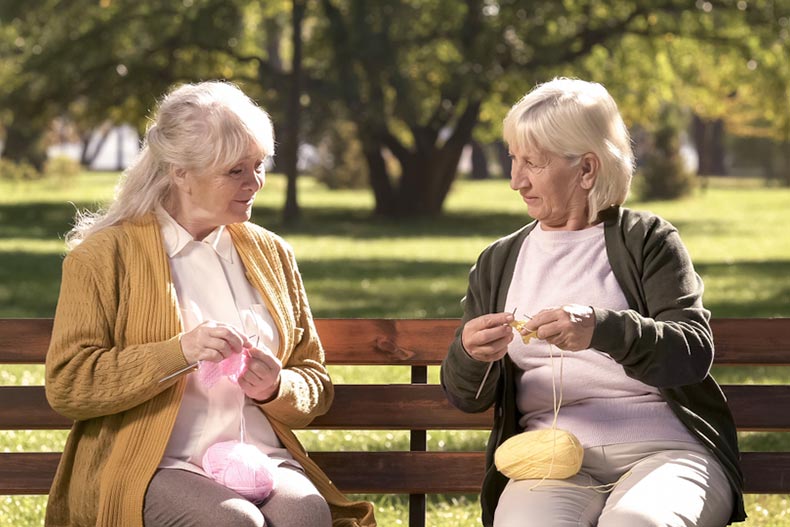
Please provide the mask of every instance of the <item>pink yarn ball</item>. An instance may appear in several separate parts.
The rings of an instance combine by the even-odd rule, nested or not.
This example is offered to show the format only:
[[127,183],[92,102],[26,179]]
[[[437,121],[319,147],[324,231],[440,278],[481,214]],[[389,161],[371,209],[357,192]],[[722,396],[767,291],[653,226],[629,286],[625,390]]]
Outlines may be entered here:
[[267,498],[276,486],[275,471],[277,466],[271,458],[252,445],[235,440],[215,443],[207,450],[203,458],[203,470],[217,482],[235,491],[249,500],[255,502],[260,502]]

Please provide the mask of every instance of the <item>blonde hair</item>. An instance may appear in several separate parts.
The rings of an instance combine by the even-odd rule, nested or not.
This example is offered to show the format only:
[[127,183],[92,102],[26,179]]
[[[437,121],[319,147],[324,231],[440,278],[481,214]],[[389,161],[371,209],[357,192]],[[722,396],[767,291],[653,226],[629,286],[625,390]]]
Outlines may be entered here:
[[262,156],[271,156],[274,152],[273,128],[269,115],[236,86],[226,82],[211,81],[178,86],[163,97],[146,132],[141,150],[132,164],[123,174],[116,188],[115,197],[106,210],[97,212],[77,211],[74,228],[66,235],[67,247],[74,248],[91,234],[124,221],[142,216],[167,203],[171,195],[171,174],[174,169],[183,169],[202,175],[221,169],[229,168],[247,155],[252,144],[261,150]]
[[511,108],[503,122],[503,135],[506,142],[521,151],[527,150],[549,152],[577,162],[586,152],[596,154],[600,164],[597,176],[588,197],[589,221],[595,223],[600,212],[614,205],[621,205],[628,196],[634,169],[634,158],[629,134],[615,102],[608,92],[601,84],[568,78],[556,78],[551,81],[538,85]]

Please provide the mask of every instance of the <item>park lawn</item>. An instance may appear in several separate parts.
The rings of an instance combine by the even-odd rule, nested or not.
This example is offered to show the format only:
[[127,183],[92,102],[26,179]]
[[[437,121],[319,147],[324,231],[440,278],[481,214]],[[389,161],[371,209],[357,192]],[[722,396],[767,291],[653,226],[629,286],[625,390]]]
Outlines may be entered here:
[[[308,178],[302,178],[299,187],[302,221],[294,226],[283,226],[279,214],[284,194],[284,178],[272,174],[256,205],[253,220],[283,235],[294,247],[316,317],[457,317],[461,313],[459,301],[465,292],[467,272],[481,250],[489,243],[529,222],[524,205],[504,180],[462,181],[454,186],[442,218],[395,221],[370,217],[373,201],[369,191],[328,191]],[[766,188],[755,182],[710,178],[708,187],[685,199],[672,202],[629,202],[629,206],[656,212],[676,224],[706,285],[705,304],[718,317],[790,316],[790,240],[784,227],[790,223],[790,189]],[[92,208],[112,195],[116,173],[87,173],[68,181],[49,180],[21,183],[0,182],[0,317],[51,317],[56,303],[63,249],[62,235],[68,230],[75,208]],[[406,432],[320,432],[299,432],[308,449],[347,450],[408,449]],[[476,496],[438,496],[429,498],[429,526],[479,525]],[[787,496],[748,496],[749,527],[790,526]],[[0,497],[0,525],[41,525],[45,497]],[[23,432],[0,432],[0,450],[60,450],[66,432]],[[331,368],[336,382],[408,382],[408,371],[404,368]],[[485,432],[454,432],[429,432],[429,448],[450,450],[483,449]],[[787,383],[790,372],[777,369],[747,368],[716,376],[722,382],[758,382]],[[399,496],[376,496],[380,525],[407,524],[406,499]],[[0,384],[41,384],[41,368],[2,367]],[[789,450],[790,441],[785,434],[742,434],[743,450],[768,446]],[[438,380],[437,368],[430,369],[431,382]]]

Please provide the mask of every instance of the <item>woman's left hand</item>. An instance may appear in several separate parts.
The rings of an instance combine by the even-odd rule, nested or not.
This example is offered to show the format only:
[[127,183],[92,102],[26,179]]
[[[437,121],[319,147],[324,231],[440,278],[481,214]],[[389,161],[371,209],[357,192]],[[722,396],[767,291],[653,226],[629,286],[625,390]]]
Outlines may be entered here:
[[595,326],[595,317],[591,307],[575,304],[570,304],[555,308],[542,310],[531,319],[527,325],[529,331],[537,329],[537,338],[544,340],[563,350],[572,351],[580,351],[590,347]]
[[282,368],[282,362],[268,350],[252,346],[247,349],[250,356],[246,371],[238,380],[239,385],[248,397],[259,403],[269,402],[277,395],[280,385],[280,375]]

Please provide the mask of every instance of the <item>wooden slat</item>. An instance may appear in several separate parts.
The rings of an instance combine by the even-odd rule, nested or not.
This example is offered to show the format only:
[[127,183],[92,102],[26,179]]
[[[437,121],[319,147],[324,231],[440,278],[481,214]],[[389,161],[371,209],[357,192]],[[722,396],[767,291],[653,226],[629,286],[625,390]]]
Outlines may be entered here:
[[416,491],[429,494],[438,493],[477,493],[480,489],[484,472],[484,454],[480,452],[353,452],[350,457],[347,452],[315,452],[310,455],[342,491],[353,493],[401,493],[406,494]]
[[726,385],[722,386],[735,420],[736,426],[740,431],[790,431],[790,385]]
[[327,361],[332,364],[371,365],[379,364],[432,365],[439,364],[446,354],[449,345],[459,324],[458,319],[316,319],[316,326],[327,355]]
[[[313,421],[308,427],[313,429],[412,430],[445,429],[489,429],[492,421],[492,411],[478,414],[466,414],[452,407],[446,399],[440,387],[436,385],[337,385],[335,395],[335,400],[329,412]],[[48,407],[43,386],[0,386],[0,429],[13,430],[70,429],[71,422]]]
[[744,475],[744,487],[746,493],[765,494],[769,493],[786,494],[790,493],[790,452],[743,452],[742,457],[742,467]]
[[19,494],[48,494],[61,454],[57,453],[40,453],[0,453],[0,495]]
[[48,346],[52,329],[52,319],[0,319],[0,364],[6,363],[13,364],[43,363]]
[[[309,425],[311,429],[418,430],[489,429],[492,422],[492,410],[474,415],[465,413],[451,407],[439,385],[337,385],[334,404],[329,412]],[[738,429],[742,431],[790,431],[790,411],[777,411],[778,408],[790,408],[790,385],[725,385],[723,388],[733,412]],[[2,386],[0,390],[0,429],[16,430],[65,429],[70,427],[71,422],[50,409],[42,386]]]
[[43,386],[1,386],[0,391],[0,430],[32,430],[67,429],[71,427],[73,421],[53,411],[47,402]]
[[732,319],[712,319],[711,324],[713,330],[716,349],[716,364],[753,365],[790,365],[790,318],[734,318]]
[[[457,319],[317,319],[316,324],[327,352],[327,360],[330,364],[377,365],[397,364],[412,365],[435,365],[440,363],[459,323]],[[739,365],[786,365],[790,360],[790,318],[752,319],[744,318],[712,319],[712,325],[716,343],[716,363]],[[0,319],[0,363],[43,363],[52,326],[52,319]]]
[[[483,454],[479,452],[314,452],[309,454],[342,491],[352,493],[408,493],[418,489],[427,493],[478,493],[482,481],[484,462]],[[60,457],[60,453],[0,453],[0,495],[15,494],[43,494],[48,493]]]
[[[483,476],[484,456],[483,452],[315,452],[310,455],[326,472],[342,491],[352,493],[408,493],[418,490],[428,493],[478,493]],[[0,453],[0,495],[19,494],[47,494],[61,454],[56,453]],[[745,478],[745,493],[787,493],[790,480],[790,452],[746,452],[741,456]]]
[[447,400],[440,386],[436,385],[337,385],[332,407],[328,413],[317,418],[310,424],[310,428],[347,429],[396,429],[417,430],[490,429],[493,418],[493,410],[476,414],[465,413],[453,407]]

